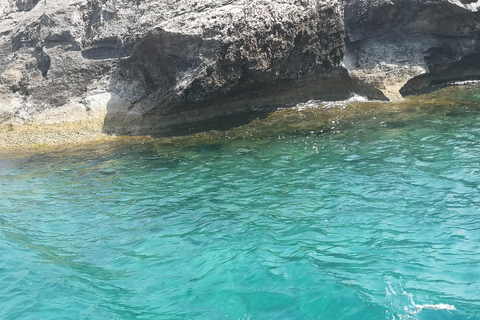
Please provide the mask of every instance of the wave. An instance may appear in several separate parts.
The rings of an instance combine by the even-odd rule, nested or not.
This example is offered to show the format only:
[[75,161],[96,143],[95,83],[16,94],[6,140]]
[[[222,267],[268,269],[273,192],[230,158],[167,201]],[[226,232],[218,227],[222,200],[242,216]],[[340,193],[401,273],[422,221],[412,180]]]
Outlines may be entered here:
[[[387,282],[388,286],[385,288],[386,292],[386,299],[388,307],[393,314],[393,319],[411,319],[412,317],[426,309],[431,310],[446,310],[451,311],[456,310],[455,306],[453,305],[441,303],[439,304],[417,304],[413,299],[413,294],[405,291],[399,281],[398,288],[394,288],[391,282]],[[412,319],[416,319],[415,317]]]
[[367,97],[352,93],[350,98],[349,98],[345,100],[334,101],[312,100],[306,101],[308,102],[299,103],[295,105],[295,109],[302,111],[311,108],[321,107],[325,108],[329,108],[341,106],[345,106],[350,103],[355,102],[368,102],[370,101]]
[[429,304],[419,305],[415,304],[415,307],[419,309],[419,311],[423,310],[424,309],[443,310],[456,310],[455,306],[453,305],[445,304],[441,303],[443,304]]

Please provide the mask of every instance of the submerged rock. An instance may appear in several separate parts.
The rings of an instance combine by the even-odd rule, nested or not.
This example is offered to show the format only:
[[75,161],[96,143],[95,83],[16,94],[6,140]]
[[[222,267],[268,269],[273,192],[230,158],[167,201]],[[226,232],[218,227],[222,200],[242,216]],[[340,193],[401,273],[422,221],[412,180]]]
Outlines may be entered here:
[[283,0],[279,1],[209,0],[202,1],[104,0],[0,0],[0,126],[61,123],[92,120],[92,129],[115,134],[175,134],[208,129],[228,123],[237,124],[268,112],[280,106],[312,99],[341,100],[355,93],[375,99],[399,99],[403,95],[424,92],[448,82],[478,78],[480,74],[478,39],[480,1],[434,0]]

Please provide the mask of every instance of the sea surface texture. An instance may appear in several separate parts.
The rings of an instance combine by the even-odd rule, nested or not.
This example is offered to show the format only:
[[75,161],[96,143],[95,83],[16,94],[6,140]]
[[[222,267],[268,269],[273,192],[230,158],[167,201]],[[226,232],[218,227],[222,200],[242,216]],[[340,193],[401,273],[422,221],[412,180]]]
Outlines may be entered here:
[[480,89],[467,87],[459,87],[395,104],[358,101],[335,103],[310,103],[278,111],[241,128],[176,138],[142,139],[20,155],[4,154],[0,157],[0,319],[480,319]]

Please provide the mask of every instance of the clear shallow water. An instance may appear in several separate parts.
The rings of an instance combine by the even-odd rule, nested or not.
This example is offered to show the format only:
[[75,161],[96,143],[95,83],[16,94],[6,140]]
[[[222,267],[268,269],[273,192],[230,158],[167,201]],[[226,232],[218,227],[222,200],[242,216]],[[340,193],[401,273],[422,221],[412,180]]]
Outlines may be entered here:
[[[409,101],[415,108],[392,112],[378,110],[351,116],[340,111],[365,107],[338,105],[280,111],[271,117],[232,131],[174,139],[122,142],[18,157],[4,156],[0,161],[0,319],[409,319],[480,319],[480,115],[476,90],[447,93],[450,103],[435,97],[423,103]],[[324,123],[317,109],[325,109],[333,118]]]

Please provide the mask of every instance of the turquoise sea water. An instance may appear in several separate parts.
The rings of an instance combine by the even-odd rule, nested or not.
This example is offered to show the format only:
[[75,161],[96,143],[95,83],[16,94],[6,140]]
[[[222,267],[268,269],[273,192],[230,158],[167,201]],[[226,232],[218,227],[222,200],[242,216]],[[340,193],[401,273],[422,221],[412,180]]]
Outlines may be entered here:
[[432,99],[412,111],[411,107],[395,112],[374,111],[341,118],[335,113],[331,128],[315,118],[333,110],[350,110],[350,105],[338,104],[279,111],[272,121],[265,119],[233,131],[174,139],[140,140],[82,147],[18,156],[4,155],[0,157],[0,319],[480,319],[480,108],[477,90],[461,90],[447,103]]

